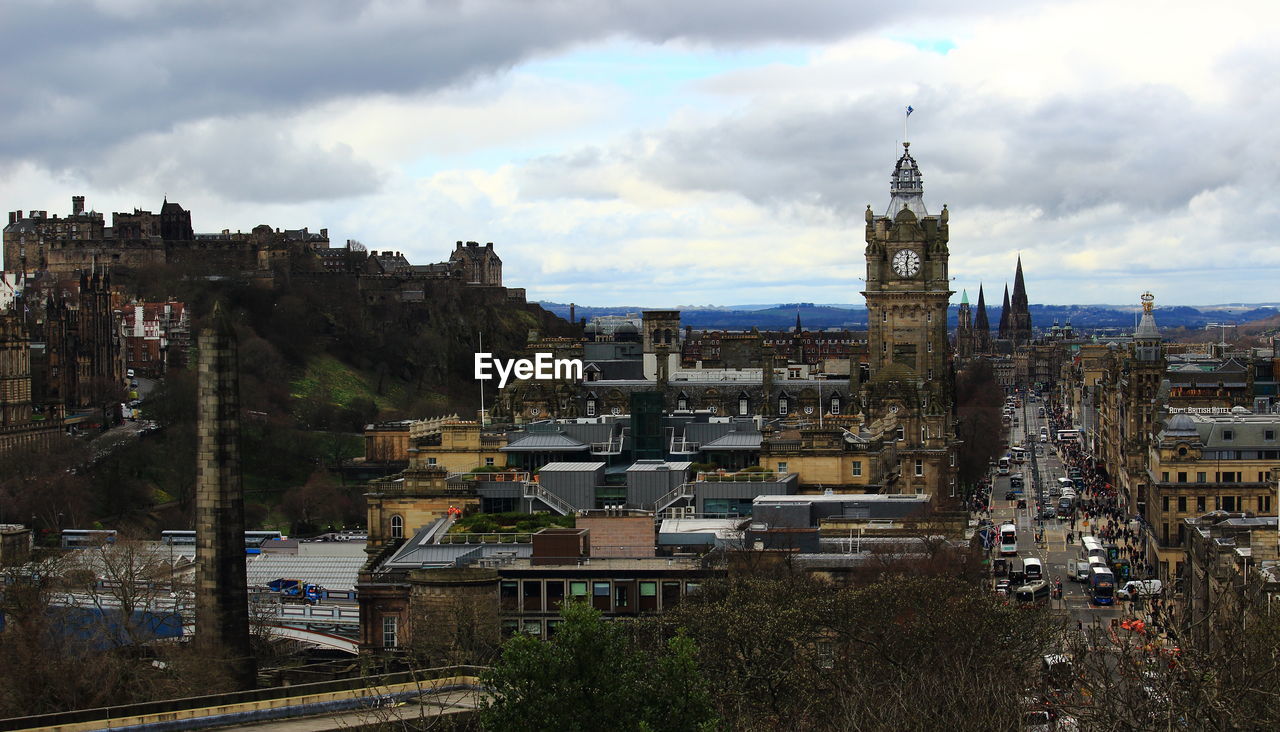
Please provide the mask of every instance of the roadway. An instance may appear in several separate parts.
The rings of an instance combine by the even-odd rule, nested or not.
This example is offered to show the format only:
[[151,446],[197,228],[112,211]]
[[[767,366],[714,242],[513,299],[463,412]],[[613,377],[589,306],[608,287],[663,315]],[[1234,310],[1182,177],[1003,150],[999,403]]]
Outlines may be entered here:
[[[1036,416],[1043,402],[1024,398],[1022,407],[1015,412],[1019,422],[1010,427],[1009,447],[1022,446],[1027,449],[1026,463],[1014,464],[1011,473],[1024,473],[1026,508],[1018,509],[1015,500],[1004,500],[1009,487],[1009,477],[995,475],[991,494],[991,517],[997,528],[1003,523],[1012,522],[1018,527],[1019,558],[1035,557],[1040,559],[1051,583],[1054,577],[1062,578],[1063,597],[1049,602],[1052,609],[1066,612],[1072,620],[1086,627],[1096,623],[1106,625],[1114,618],[1122,617],[1123,605],[1099,606],[1092,602],[1085,583],[1077,583],[1069,579],[1069,564],[1077,557],[1078,543],[1066,544],[1066,534],[1073,529],[1069,520],[1054,518],[1039,518],[1043,505],[1055,506],[1055,501],[1049,497],[1049,489],[1060,477],[1066,477],[1066,469],[1051,443],[1038,443],[1040,426],[1048,427],[1047,419]],[[1043,528],[1043,541],[1036,542],[1036,532]],[[1077,535],[1082,526],[1077,522],[1075,529]]]

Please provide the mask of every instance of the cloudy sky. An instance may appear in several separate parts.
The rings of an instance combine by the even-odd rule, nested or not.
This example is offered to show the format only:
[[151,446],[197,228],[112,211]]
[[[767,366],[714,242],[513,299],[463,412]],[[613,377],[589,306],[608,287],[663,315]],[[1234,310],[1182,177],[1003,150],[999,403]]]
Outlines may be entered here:
[[196,230],[325,227],[336,243],[355,238],[371,249],[402,250],[415,264],[442,260],[458,239],[496,243],[508,285],[526,287],[531,299],[653,306],[807,301],[860,304],[863,209],[884,210],[907,105],[915,107],[907,134],[924,176],[926,205],[951,209],[951,268],[957,291],[984,283],[996,299],[1022,253],[1032,303],[1133,303],[1148,288],[1162,305],[1280,301],[1280,55],[1273,50],[1280,3],[931,1],[589,0],[206,2],[120,0],[45,2],[12,0],[0,5],[0,85],[8,107],[0,119],[0,196],[6,208],[68,213],[72,194],[84,194],[94,210],[158,209],[165,194],[192,210]]

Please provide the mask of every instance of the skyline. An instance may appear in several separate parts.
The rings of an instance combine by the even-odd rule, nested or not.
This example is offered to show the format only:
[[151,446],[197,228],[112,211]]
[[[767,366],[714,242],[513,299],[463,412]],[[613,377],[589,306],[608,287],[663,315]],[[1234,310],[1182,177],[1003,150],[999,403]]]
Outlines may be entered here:
[[0,124],[0,195],[9,207],[65,214],[75,193],[97,211],[157,209],[165,195],[191,210],[196,230],[327,227],[335,244],[356,238],[372,250],[402,250],[415,264],[442,260],[457,240],[494,241],[510,283],[535,299],[605,306],[623,303],[861,302],[863,208],[883,211],[909,105],[911,151],[921,168],[929,213],[950,208],[953,289],[998,300],[1021,252],[1030,299],[1037,304],[1129,303],[1149,289],[1167,306],[1276,301],[1280,175],[1250,160],[1275,160],[1280,138],[1268,122],[1280,96],[1253,83],[1279,70],[1265,31],[1280,12],[1265,3],[1239,3],[1223,14],[1161,4],[1037,3],[1010,12],[994,2],[963,8],[927,1],[891,8],[819,1],[795,7],[719,2],[699,6],[623,3],[602,14],[592,3],[306,4],[275,4],[85,3],[55,14],[46,3],[8,3],[0,29],[13,114]]

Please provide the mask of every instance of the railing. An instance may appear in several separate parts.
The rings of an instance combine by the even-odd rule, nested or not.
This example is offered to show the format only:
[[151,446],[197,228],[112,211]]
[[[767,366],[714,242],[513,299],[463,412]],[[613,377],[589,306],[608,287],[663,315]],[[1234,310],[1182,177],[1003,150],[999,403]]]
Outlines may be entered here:
[[493,472],[476,472],[454,473],[449,474],[449,479],[458,479],[464,481],[509,482],[528,482],[530,479],[528,472],[511,471],[497,471]]
[[689,441],[683,438],[673,438],[670,444],[670,448],[669,452],[673,454],[692,454],[699,451],[701,443]]
[[693,483],[683,483],[677,487],[657,499],[655,502],[652,510],[656,516],[676,502],[680,500],[695,498],[695,491]]
[[538,499],[554,511],[566,516],[575,514],[577,510],[574,506],[536,483],[525,482],[523,496],[528,499]]
[[698,472],[696,480],[700,482],[776,482],[787,474],[770,471],[751,471],[734,473],[722,472]]
[[458,532],[444,535],[440,537],[439,544],[462,544],[466,545],[477,544],[500,544],[531,543],[532,533],[470,533]]
[[617,440],[610,440],[606,442],[599,442],[591,443],[590,448],[591,454],[598,455],[609,455],[620,454],[623,442],[621,438]]

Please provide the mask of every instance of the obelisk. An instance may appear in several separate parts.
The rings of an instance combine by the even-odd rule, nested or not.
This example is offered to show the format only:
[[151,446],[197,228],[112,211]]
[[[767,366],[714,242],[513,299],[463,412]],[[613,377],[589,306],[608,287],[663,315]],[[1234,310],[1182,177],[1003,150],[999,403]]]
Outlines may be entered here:
[[255,687],[256,665],[251,652],[244,539],[244,502],[239,453],[239,392],[237,336],[220,304],[216,302],[209,322],[198,335],[196,532],[197,536],[197,561],[195,646],[199,654],[237,689],[249,689]]

